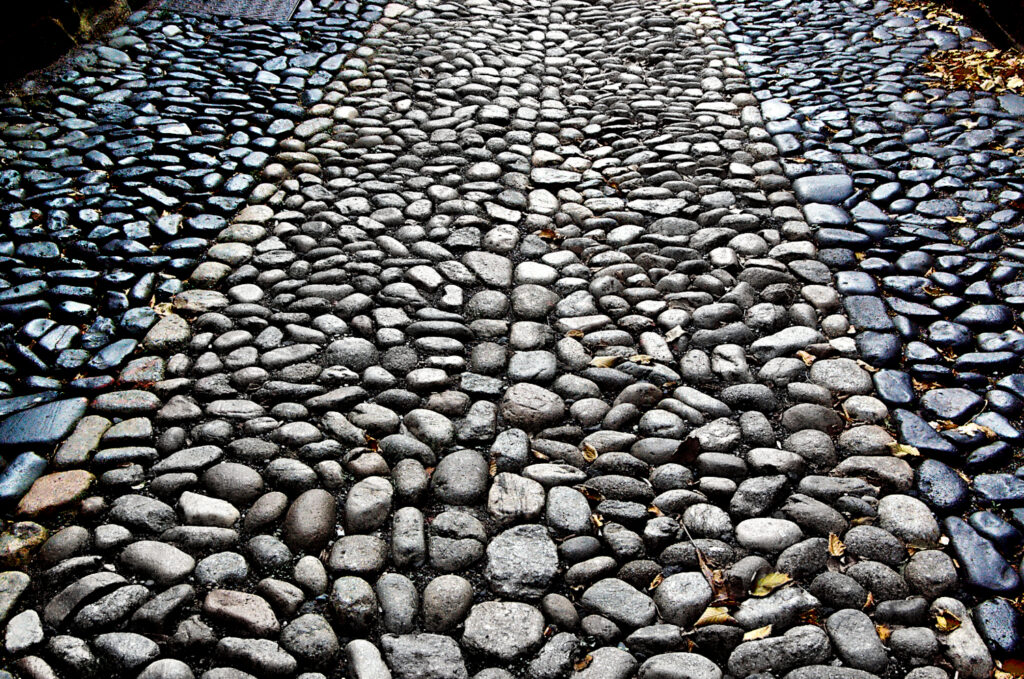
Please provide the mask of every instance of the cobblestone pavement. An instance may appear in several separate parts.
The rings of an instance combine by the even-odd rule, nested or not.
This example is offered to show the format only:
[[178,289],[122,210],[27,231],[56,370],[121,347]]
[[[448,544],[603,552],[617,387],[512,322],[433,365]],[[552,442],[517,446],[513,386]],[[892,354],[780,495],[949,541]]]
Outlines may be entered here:
[[[87,49],[64,79],[8,103],[3,124],[6,233],[0,310],[11,320],[0,438],[9,464],[0,474],[6,517],[0,535],[0,612],[9,674],[34,678],[98,675],[155,678],[556,679],[831,679],[991,677],[997,660],[1020,655],[1019,551],[1024,479],[1013,474],[1024,388],[1017,321],[1023,100],[930,91],[914,69],[930,48],[972,44],[968,29],[940,30],[913,12],[896,18],[870,3],[653,0],[416,0],[410,4],[305,6],[288,25],[141,13],[104,48]],[[103,342],[79,330],[104,325]]]

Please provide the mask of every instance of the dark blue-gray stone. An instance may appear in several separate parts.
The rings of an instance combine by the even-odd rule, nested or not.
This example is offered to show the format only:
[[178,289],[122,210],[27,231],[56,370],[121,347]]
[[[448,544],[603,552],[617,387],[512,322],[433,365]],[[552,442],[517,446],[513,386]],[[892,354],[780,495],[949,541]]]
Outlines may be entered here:
[[848,198],[853,194],[853,179],[848,175],[833,174],[801,177],[793,181],[793,189],[800,203],[821,203],[833,205],[838,205]]
[[883,369],[873,374],[873,379],[878,396],[890,406],[905,406],[913,403],[915,398],[911,377],[906,373],[901,371],[889,369]]
[[900,441],[916,448],[923,454],[944,457],[956,456],[957,451],[956,447],[937,432],[923,419],[913,412],[903,409],[897,409],[893,411],[893,416],[896,422]]
[[981,536],[965,521],[958,517],[949,517],[944,522],[945,531],[950,539],[950,544],[954,556],[960,564],[968,586],[995,594],[1013,595],[1020,586],[1020,580],[1018,575],[991,542]]
[[60,392],[56,391],[47,391],[34,394],[9,398],[5,399],[0,399],[0,417],[4,417],[13,413],[25,410],[33,406],[50,402],[55,400],[61,396]]
[[966,505],[969,499],[969,489],[966,482],[949,466],[937,460],[927,458],[918,468],[916,472],[916,486],[922,500],[940,513],[950,513]]
[[1024,479],[1014,475],[1005,473],[987,474],[978,475],[974,480],[973,490],[981,503],[1001,503],[1019,505],[1024,504]]
[[804,213],[809,224],[816,227],[840,227],[849,225],[851,222],[851,217],[844,209],[835,205],[820,203],[810,203],[803,206]]
[[991,511],[976,511],[969,518],[969,523],[979,534],[988,539],[1004,551],[1012,550],[1020,544],[1024,538],[1016,528]]
[[1024,643],[1021,638],[1024,634],[1024,619],[1008,599],[996,598],[984,602],[975,607],[973,616],[975,626],[995,655],[999,657],[1011,657],[1020,658],[1024,651]]
[[856,346],[863,360],[873,366],[879,367],[896,363],[899,359],[902,347],[902,343],[899,337],[890,333],[880,333],[872,331],[867,331],[858,334],[856,338]]
[[85,414],[88,398],[80,397],[50,403],[13,414],[0,423],[0,450],[9,447],[17,450],[37,446],[41,448],[55,445],[68,435],[80,418]]
[[6,504],[17,500],[23,496],[37,479],[42,475],[47,465],[46,460],[32,452],[25,452],[13,460],[0,474],[0,504]]
[[846,298],[844,303],[850,323],[855,327],[862,330],[885,331],[890,330],[894,327],[892,319],[888,316],[886,306],[880,297],[865,295],[854,295]]
[[971,416],[980,411],[984,404],[984,399],[972,392],[961,388],[941,388],[927,391],[920,399],[920,403],[926,417],[934,419],[950,420],[957,424],[961,424],[969,420]]

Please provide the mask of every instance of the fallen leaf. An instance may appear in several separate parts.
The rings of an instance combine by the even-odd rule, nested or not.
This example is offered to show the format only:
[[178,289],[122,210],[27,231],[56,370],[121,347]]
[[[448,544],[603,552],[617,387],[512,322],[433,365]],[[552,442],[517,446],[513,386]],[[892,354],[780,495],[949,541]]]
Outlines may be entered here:
[[[860,367],[870,373],[874,373],[879,371],[879,368],[875,367],[860,359],[859,358],[856,362]],[[851,327],[851,331],[854,329]]]
[[588,654],[574,664],[574,670],[578,672],[582,671],[588,667],[591,663],[593,659],[592,655]]
[[660,574],[656,575],[647,588],[650,590],[654,590],[663,582],[664,578],[663,574],[659,573]]
[[864,605],[861,607],[866,610],[874,606],[876,602],[873,593],[869,591],[866,598]]
[[1012,658],[1001,662],[999,671],[1003,672],[1007,677],[1024,677],[1024,659]]
[[580,339],[584,337],[585,334],[582,330],[574,329],[566,332],[565,336],[571,338],[576,339]]
[[941,632],[946,633],[954,631],[960,627],[962,622],[956,615],[947,610],[943,609],[934,615],[936,628]]
[[664,337],[667,342],[671,342],[681,337],[684,333],[683,329],[678,325],[666,332]]
[[996,432],[990,428],[986,426],[972,422],[956,428],[958,431],[966,435],[970,435],[980,433],[989,439],[993,439],[997,438]]
[[909,456],[916,457],[921,455],[920,451],[915,447],[907,444],[901,444],[895,443],[891,445],[894,457],[907,457]]
[[604,525],[604,521],[602,516],[597,513],[591,514],[591,521],[595,526],[599,528]]
[[834,557],[841,557],[845,552],[846,546],[835,533],[830,533],[828,540],[828,550],[830,555]]
[[598,456],[598,452],[594,446],[590,444],[584,444],[582,448],[582,453],[584,458],[588,463],[592,462],[596,460]]
[[489,464],[489,475],[493,477],[497,474],[497,464],[495,460],[491,460]]
[[629,361],[642,365],[648,365],[653,362],[653,357],[649,355],[643,354],[637,354],[629,357]]
[[732,618],[728,613],[728,609],[724,607],[708,607],[694,624],[694,627],[698,627],[715,624],[723,624],[733,622]]
[[663,516],[664,514],[662,510],[658,506],[652,505],[646,510],[655,516]]
[[766,638],[766,637],[770,636],[772,629],[772,625],[771,624],[746,632],[743,636],[743,641],[748,641]]
[[966,224],[968,220],[962,216],[946,216],[947,221],[957,224]]
[[599,356],[591,360],[589,364],[595,367],[606,368],[612,367],[620,360],[615,356]]
[[539,451],[535,450],[531,450],[531,454],[536,458],[543,460],[548,460],[549,456]]
[[811,366],[815,361],[816,357],[809,353],[803,350],[800,350],[795,353],[807,366]]
[[779,572],[771,572],[757,580],[754,587],[751,591],[751,595],[755,597],[763,597],[767,596],[777,589],[793,581],[791,577],[787,574]]
[[875,626],[876,632],[883,643],[887,643],[892,633],[892,629],[886,625],[882,624],[876,624]]

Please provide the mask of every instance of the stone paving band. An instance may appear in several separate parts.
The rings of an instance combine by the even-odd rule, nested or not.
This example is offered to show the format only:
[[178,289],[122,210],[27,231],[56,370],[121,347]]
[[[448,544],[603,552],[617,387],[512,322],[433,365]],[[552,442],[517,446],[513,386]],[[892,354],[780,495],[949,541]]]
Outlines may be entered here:
[[281,24],[143,11],[103,43],[70,55],[70,70],[5,102],[0,120],[1,302],[6,340],[1,403],[0,615],[6,654],[0,678],[108,676],[160,679],[280,677],[374,679],[981,679],[1023,652],[1018,597],[1024,473],[1014,471],[1024,393],[1018,320],[1024,99],[932,90],[916,69],[929,50],[986,46],[966,28],[859,0],[763,3],[755,0],[415,0],[383,6],[323,0]]

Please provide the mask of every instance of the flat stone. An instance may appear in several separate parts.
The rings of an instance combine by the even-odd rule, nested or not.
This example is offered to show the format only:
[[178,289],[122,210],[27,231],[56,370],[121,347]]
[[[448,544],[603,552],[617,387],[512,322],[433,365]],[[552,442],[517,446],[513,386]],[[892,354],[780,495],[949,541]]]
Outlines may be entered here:
[[458,643],[450,637],[436,634],[412,634],[402,635],[384,634],[380,640],[380,644],[396,679],[468,679],[468,673]]
[[541,598],[551,584],[558,570],[558,553],[544,526],[535,524],[517,526],[496,535],[487,548],[487,563],[485,575],[493,591],[500,595],[517,599]]
[[272,609],[265,599],[253,594],[231,590],[215,589],[208,593],[203,603],[203,612],[231,626],[240,628],[256,636],[267,636],[276,635],[280,630],[280,624]]
[[464,625],[463,643],[470,649],[507,661],[525,655],[542,644],[545,622],[540,610],[525,603],[489,601],[472,606]]
[[47,475],[37,479],[28,492],[20,501],[17,509],[20,514],[31,517],[61,510],[71,503],[80,500],[90,488],[95,479],[92,474],[84,470],[71,470]]
[[7,449],[19,450],[28,447],[46,448],[54,446],[66,437],[85,413],[89,399],[81,397],[52,402],[13,414],[0,423],[0,445]]

